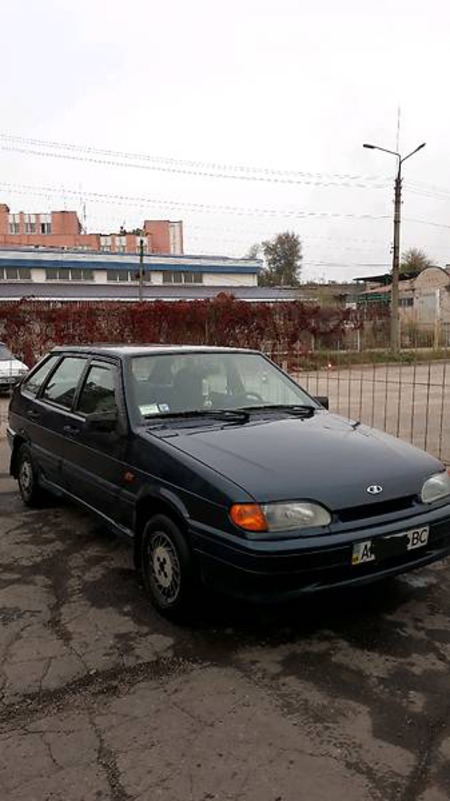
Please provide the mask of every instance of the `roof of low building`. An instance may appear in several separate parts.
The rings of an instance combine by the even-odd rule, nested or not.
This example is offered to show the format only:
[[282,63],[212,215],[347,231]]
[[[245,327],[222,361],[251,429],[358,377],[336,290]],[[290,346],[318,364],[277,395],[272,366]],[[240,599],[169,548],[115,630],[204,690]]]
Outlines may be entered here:
[[[139,254],[121,253],[114,253],[57,248],[27,247],[10,247],[0,247],[0,263],[10,266],[36,268],[84,268],[113,270],[118,269],[137,270],[139,265]],[[167,271],[179,270],[224,273],[234,272],[255,274],[261,270],[262,260],[202,254],[196,255],[144,254],[144,265],[148,270]]]
[[[139,287],[137,283],[125,283],[67,282],[51,281],[43,282],[10,280],[0,282],[0,300],[16,301],[26,298],[47,301],[139,301]],[[143,286],[143,301],[169,301],[213,299],[220,293],[231,294],[237,299],[252,302],[265,302],[307,300],[298,290],[253,286],[210,286],[202,284],[147,284]]]

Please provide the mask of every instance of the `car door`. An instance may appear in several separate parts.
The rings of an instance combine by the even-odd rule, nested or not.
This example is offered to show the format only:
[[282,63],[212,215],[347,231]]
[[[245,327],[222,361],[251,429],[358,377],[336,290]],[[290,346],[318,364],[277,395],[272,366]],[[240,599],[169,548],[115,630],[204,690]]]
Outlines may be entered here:
[[[127,423],[125,413],[121,401],[119,365],[112,360],[93,358],[88,367],[73,408],[72,430],[68,434],[65,441],[64,462],[65,483],[72,494],[98,512],[117,523],[120,519],[119,504],[120,487],[123,481]],[[117,422],[114,430],[107,431],[89,427],[86,422],[89,415],[102,413],[109,416],[113,413],[117,413]]]
[[77,391],[80,379],[88,363],[88,357],[54,354],[43,366],[30,376],[20,389],[20,399],[19,404],[22,427],[25,433],[40,473],[44,480],[57,486],[64,487],[62,465],[65,438],[72,419],[71,407]]

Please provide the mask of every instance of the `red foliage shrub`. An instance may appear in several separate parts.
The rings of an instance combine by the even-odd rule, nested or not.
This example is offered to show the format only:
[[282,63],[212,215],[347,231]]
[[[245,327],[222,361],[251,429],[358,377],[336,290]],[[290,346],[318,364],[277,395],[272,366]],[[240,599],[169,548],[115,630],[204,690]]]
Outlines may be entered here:
[[297,346],[306,351],[310,349],[312,336],[323,347],[338,346],[347,328],[359,328],[363,324],[354,310],[311,305],[300,302],[252,303],[236,300],[230,295],[222,293],[212,300],[140,303],[80,302],[76,303],[44,302],[25,300],[18,302],[0,302],[0,338],[30,366],[53,346],[62,344],[115,343],[151,343],[202,344],[272,349]]

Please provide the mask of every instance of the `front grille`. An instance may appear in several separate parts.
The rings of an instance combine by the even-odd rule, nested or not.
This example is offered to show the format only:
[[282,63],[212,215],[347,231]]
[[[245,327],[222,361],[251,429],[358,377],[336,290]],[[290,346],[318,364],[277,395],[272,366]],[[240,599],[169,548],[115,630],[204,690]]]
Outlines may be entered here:
[[358,506],[340,510],[336,513],[340,521],[344,523],[351,522],[368,518],[382,516],[412,509],[415,505],[418,496],[412,495],[396,499]]

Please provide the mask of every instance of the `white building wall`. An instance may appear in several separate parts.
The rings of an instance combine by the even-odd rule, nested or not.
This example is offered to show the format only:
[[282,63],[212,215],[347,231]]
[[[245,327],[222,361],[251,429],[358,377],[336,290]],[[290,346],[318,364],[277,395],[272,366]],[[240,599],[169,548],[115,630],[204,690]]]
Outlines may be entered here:
[[182,234],[182,224],[181,220],[176,222],[169,222],[169,230],[170,242],[171,254],[178,255],[182,255],[183,251]]
[[[203,275],[203,285],[208,286],[222,286],[226,287],[251,286],[257,286],[258,283],[256,274],[220,273],[209,273],[205,272]],[[31,268],[31,280],[35,282],[41,283],[46,281],[46,270],[43,268]],[[159,285],[163,284],[163,272],[152,270],[151,265],[145,264],[151,279],[151,283]],[[93,264],[94,282],[101,284],[107,284],[107,271],[103,269],[96,269]],[[85,266],[80,263],[80,267]],[[53,281],[51,283],[58,283]]]
[[203,278],[203,284],[207,286],[257,286],[257,275],[244,273],[240,274],[232,273],[204,273]]
[[31,268],[30,272],[32,281],[41,283],[46,281],[46,273],[45,269],[41,268]]

